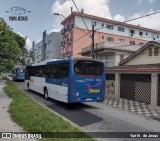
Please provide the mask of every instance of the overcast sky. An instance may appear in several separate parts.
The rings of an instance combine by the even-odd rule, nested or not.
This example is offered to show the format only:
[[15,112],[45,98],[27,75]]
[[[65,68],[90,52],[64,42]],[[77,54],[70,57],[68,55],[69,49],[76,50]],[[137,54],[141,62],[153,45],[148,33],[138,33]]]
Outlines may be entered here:
[[[70,13],[70,7],[73,6],[73,11],[77,11],[73,4],[72,0],[0,0],[0,17],[4,18],[4,19],[9,25],[13,30],[14,32],[18,33],[22,36],[27,36],[27,47],[30,48],[33,40],[37,42],[42,39],[42,33],[45,29],[49,33],[52,31],[60,31],[61,27],[60,23],[63,19],[62,17],[53,15],[53,12],[57,12],[67,17]],[[158,11],[160,11],[160,0],[104,0],[74,0],[77,5],[79,9],[83,8],[85,13],[111,19],[122,21],[138,17]],[[138,20],[133,21],[129,23],[138,24],[142,26],[158,30],[160,30],[160,13],[155,15],[151,16]],[[14,7],[21,7],[27,10],[32,12],[21,15],[22,16],[28,16],[28,21],[9,21],[9,17],[12,16],[10,9],[10,8]],[[8,13],[5,11],[9,11]]]

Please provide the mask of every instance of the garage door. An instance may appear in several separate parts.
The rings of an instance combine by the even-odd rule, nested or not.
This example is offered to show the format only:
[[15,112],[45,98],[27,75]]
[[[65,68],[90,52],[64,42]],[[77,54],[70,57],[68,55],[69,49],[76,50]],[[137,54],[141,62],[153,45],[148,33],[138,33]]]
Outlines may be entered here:
[[158,106],[160,106],[160,75],[159,73],[158,85]]
[[122,74],[121,77],[121,84],[120,93],[120,97],[123,98],[131,100],[133,100],[146,103],[150,103],[151,101],[151,75],[147,74]]

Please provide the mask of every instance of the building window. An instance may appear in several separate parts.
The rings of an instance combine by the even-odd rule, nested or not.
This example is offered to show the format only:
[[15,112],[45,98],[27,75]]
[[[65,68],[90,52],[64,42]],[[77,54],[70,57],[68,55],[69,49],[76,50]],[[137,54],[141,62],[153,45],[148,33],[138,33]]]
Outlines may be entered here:
[[75,27],[73,26],[75,25],[71,24],[71,28]]
[[130,45],[135,45],[135,41],[130,41]]
[[143,32],[140,31],[139,34],[141,36],[143,36]]
[[148,36],[148,33],[146,33],[146,36]]
[[159,38],[159,35],[157,35],[157,38]]
[[121,62],[124,58],[124,55],[122,53],[120,56],[120,60]]
[[156,46],[154,49],[154,56],[158,56],[159,50],[158,46],[157,48]]
[[51,44],[51,40],[49,40],[48,43],[49,46]]
[[113,27],[115,26],[111,25],[106,25],[107,29],[112,30],[113,30]]
[[91,25],[92,25],[96,26],[97,24],[97,22],[93,21],[91,21]]
[[130,30],[131,35],[132,37],[134,33],[135,35],[135,30],[131,29]]
[[104,36],[102,36],[102,40],[104,40]]
[[126,43],[125,42],[125,40],[123,39],[119,39],[119,43],[122,44]]
[[149,54],[147,55],[152,56],[152,48],[149,48]]
[[141,42],[140,41],[139,45],[142,46],[145,44]]
[[95,27],[96,26],[96,22],[94,22]]
[[118,27],[118,31],[124,32],[125,29],[122,27]]
[[107,41],[109,42],[113,42],[114,40],[114,38],[112,37],[107,37]]
[[104,23],[102,23],[102,27],[104,27]]

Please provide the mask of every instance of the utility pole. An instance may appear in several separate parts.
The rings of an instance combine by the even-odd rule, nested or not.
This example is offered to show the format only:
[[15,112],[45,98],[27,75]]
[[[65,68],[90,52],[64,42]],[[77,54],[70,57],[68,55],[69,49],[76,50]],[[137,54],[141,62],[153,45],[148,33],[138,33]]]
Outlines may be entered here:
[[92,24],[92,46],[91,53],[93,60],[94,58],[94,35],[95,31],[94,28],[94,24]]

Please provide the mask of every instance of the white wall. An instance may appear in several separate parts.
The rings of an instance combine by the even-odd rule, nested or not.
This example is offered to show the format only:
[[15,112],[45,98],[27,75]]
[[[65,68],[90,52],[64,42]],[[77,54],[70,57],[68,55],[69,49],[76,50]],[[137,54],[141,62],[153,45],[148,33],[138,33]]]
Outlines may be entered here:
[[48,60],[49,59],[61,57],[60,56],[61,49],[60,51],[61,47],[61,34],[56,32],[53,32],[51,33],[47,36],[45,41],[46,45],[46,59]]
[[119,64],[121,60],[120,61],[121,55],[124,55],[124,59],[128,57],[131,53],[130,52],[118,51],[117,51],[115,55],[115,66],[119,66],[117,65]]
[[113,53],[115,53],[111,55],[109,54],[98,55],[97,59],[102,60],[103,60],[106,65],[106,67],[118,66],[118,65],[120,62],[121,61],[120,58],[121,55],[124,55],[124,59],[128,57],[131,53],[126,51],[122,51],[112,50]]
[[35,57],[34,55],[35,59],[35,62],[33,63],[36,63],[41,62],[42,56],[42,41],[41,41],[37,43],[36,43],[34,47],[34,53]]
[[[54,32],[50,33],[50,34],[46,36],[45,42],[46,46],[45,55],[46,53],[45,57],[46,56],[45,60],[51,59],[53,58],[57,58],[61,56],[61,52],[60,54],[61,50],[60,51],[61,47],[61,33],[59,32],[60,33],[56,32]],[[35,58],[35,62],[33,63],[37,63],[42,61],[42,39],[41,41],[35,44],[34,50]]]
[[[97,30],[97,31],[110,34],[118,35],[123,36],[127,36],[127,37],[131,35],[129,31],[130,31],[131,28],[126,27],[119,25],[114,25],[114,26],[113,30],[110,30],[105,28]],[[135,38],[152,41],[155,36],[155,40],[156,39],[155,41],[157,41],[160,40],[160,35],[159,33],[159,38],[157,38],[157,34],[155,33],[153,37],[152,34],[152,33],[147,31],[136,29],[132,28],[134,31],[135,29],[135,34],[131,37]],[[100,21],[91,19],[84,17],[83,17],[87,25],[89,30],[93,29],[92,28],[92,26],[91,22],[94,21],[97,23],[95,27],[95,29],[102,28],[102,23],[104,23],[104,27],[107,25],[105,24],[109,24],[111,23],[107,23]],[[75,25],[76,25],[81,28],[83,29],[87,29],[81,17],[77,16],[75,16]],[[118,26],[123,27],[125,28],[125,32],[122,32],[118,31],[118,27],[120,27]],[[143,36],[141,36],[139,35],[139,31],[142,31],[143,32]],[[146,37],[146,31],[148,34]],[[113,25],[112,23],[111,25]]]
[[134,65],[147,64],[151,64],[160,63],[160,46],[159,48],[159,52],[158,56],[149,56],[148,53],[149,52],[147,47],[143,52],[142,52],[135,57],[124,64],[125,65]]

